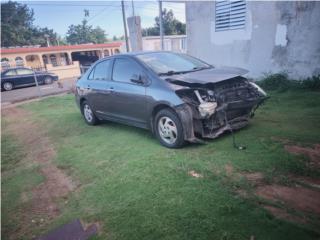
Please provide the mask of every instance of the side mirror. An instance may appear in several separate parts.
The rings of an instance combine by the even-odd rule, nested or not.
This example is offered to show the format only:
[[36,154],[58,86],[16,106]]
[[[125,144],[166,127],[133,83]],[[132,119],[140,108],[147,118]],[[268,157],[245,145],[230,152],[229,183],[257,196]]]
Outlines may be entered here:
[[145,77],[141,75],[134,74],[130,79],[130,81],[137,84],[141,84],[141,85],[145,84],[146,80],[145,82]]

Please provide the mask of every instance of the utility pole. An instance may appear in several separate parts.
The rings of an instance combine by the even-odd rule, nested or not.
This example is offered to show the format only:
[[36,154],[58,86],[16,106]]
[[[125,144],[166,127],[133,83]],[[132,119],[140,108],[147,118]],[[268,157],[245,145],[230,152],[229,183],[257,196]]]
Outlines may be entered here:
[[39,85],[35,70],[36,69],[31,69],[33,70],[33,74],[37,89],[38,93],[38,97],[41,98],[42,96],[42,95]]
[[124,2],[123,0],[121,1],[122,9],[123,21],[124,27],[125,37],[126,47],[126,51],[129,52],[128,36],[127,33],[126,19],[125,15]]
[[163,25],[162,10],[162,2],[163,1],[159,0],[159,14],[160,30],[160,38],[161,46],[161,50],[164,50],[164,44],[163,29]]
[[132,1],[132,16],[135,16],[134,8],[134,4],[133,0]]
[[44,37],[46,38],[47,46],[48,47],[50,47],[50,43],[49,38],[50,36],[47,34],[45,34]]

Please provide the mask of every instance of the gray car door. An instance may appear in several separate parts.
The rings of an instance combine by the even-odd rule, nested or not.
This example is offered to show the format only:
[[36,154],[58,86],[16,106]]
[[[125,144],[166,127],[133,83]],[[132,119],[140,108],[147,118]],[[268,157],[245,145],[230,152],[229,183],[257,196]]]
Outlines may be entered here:
[[112,75],[111,87],[113,92],[110,100],[111,108],[111,112],[112,116],[120,120],[123,120],[130,123],[130,124],[142,126],[146,125],[147,121],[146,100],[146,85],[139,83],[135,83],[131,81],[132,78],[136,78],[144,75],[144,70],[137,62],[132,59],[123,57],[119,57],[114,60],[113,64]]
[[100,118],[104,118],[108,116],[110,111],[110,97],[111,92],[110,87],[110,74],[111,64],[112,60],[103,60],[105,61],[98,62],[92,70],[88,76],[88,78],[85,82],[86,94],[90,105],[94,111]]

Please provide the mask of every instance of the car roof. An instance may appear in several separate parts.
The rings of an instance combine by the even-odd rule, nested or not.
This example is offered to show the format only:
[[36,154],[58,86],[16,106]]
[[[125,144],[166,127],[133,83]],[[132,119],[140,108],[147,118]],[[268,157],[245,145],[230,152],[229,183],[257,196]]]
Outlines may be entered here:
[[28,69],[33,70],[31,68],[25,67],[13,67],[11,68],[5,69],[4,71],[14,70],[21,69]]
[[120,53],[122,54],[112,55],[115,56],[134,56],[147,54],[160,53],[173,53],[175,52],[167,51],[133,51],[135,52]]

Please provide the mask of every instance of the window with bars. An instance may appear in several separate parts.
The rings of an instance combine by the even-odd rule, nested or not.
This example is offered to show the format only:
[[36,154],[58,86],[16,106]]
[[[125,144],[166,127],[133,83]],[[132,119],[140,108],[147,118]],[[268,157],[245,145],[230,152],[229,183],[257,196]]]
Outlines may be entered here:
[[222,31],[239,29],[243,29],[245,27],[246,11],[246,1],[243,0],[239,1],[229,1],[231,0],[223,1],[219,1],[219,0],[215,2],[215,32]]

